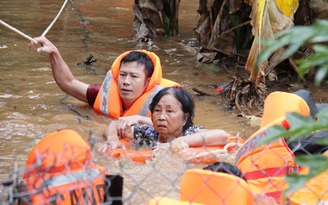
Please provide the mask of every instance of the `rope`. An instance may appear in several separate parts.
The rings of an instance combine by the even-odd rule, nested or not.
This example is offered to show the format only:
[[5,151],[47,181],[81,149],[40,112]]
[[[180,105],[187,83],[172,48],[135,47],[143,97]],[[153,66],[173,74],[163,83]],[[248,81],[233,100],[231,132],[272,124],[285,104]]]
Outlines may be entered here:
[[13,27],[1,20],[0,19],[0,24],[1,24],[11,30],[17,33],[23,37],[29,40],[35,42],[33,43],[38,44],[38,42],[29,36],[24,33]]
[[54,24],[58,18],[65,7],[68,1],[69,0],[65,0],[65,1],[62,6],[56,17],[54,19],[44,32],[43,32],[41,36],[45,36]]

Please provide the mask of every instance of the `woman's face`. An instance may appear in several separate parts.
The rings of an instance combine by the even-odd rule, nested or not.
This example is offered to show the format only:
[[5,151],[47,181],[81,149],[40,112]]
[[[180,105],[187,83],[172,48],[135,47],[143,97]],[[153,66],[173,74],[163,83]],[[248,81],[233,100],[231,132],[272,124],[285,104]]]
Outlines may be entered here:
[[170,138],[175,138],[181,136],[183,128],[187,120],[188,114],[185,114],[182,110],[182,106],[180,102],[172,95],[171,94],[167,94],[162,97],[154,108],[152,115],[153,126],[154,126],[155,131],[159,133],[160,138],[160,142],[166,142]]

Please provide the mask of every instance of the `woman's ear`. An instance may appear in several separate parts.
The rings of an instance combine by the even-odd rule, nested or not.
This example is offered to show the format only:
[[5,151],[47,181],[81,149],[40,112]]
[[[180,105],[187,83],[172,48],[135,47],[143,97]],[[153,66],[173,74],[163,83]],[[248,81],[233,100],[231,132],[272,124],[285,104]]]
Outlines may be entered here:
[[184,126],[187,122],[190,115],[189,113],[185,113],[184,116],[184,122],[185,120],[184,124]]

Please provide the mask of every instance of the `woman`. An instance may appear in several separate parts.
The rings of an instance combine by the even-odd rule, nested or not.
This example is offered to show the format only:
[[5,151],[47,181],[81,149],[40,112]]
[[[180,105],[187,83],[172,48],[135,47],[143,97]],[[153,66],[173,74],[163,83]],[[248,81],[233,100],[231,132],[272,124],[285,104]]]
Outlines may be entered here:
[[180,87],[172,87],[168,88],[165,88],[155,95],[149,107],[151,114],[152,125],[142,124],[125,125],[125,127],[121,126],[118,126],[116,121],[112,121],[109,126],[105,129],[104,136],[107,139],[106,144],[102,149],[122,147],[125,147],[119,140],[119,138],[124,138],[130,141],[133,139],[137,146],[145,146],[149,148],[152,148],[156,146],[157,142],[164,143],[176,140],[182,141],[190,146],[217,145],[223,145],[228,143],[229,134],[224,131],[219,129],[207,130],[201,126],[196,126],[193,124],[194,112],[194,102],[191,96],[187,91]]

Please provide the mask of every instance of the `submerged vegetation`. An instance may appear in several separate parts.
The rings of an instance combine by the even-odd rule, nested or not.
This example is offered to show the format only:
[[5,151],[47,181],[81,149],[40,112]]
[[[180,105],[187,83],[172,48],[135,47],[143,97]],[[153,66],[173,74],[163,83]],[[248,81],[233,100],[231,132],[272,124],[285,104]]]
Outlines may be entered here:
[[[287,78],[285,82],[290,83],[291,80],[303,82],[306,86],[320,86],[326,78],[328,71],[328,20],[323,20],[328,18],[328,0],[315,0],[311,1],[301,0],[276,0],[266,1],[256,0],[252,1],[244,0],[200,0],[198,10],[199,20],[194,30],[200,46],[198,50],[197,58],[198,62],[219,64],[230,59],[234,59],[235,65],[230,67],[243,68],[244,72],[238,71],[232,78],[224,92],[232,104],[242,113],[247,113],[252,108],[257,107],[260,112],[267,94],[268,86],[274,85],[284,82],[283,78]],[[275,126],[270,129],[271,136],[266,142],[282,136],[291,136],[294,140],[316,131],[328,129],[328,109],[324,109],[314,118],[301,116],[295,113],[288,113],[287,118],[291,127],[287,130],[279,126]],[[290,186],[286,194],[293,192],[304,186],[307,181],[328,169],[328,158],[321,155],[296,156],[296,163],[309,169],[309,174],[305,175],[294,174],[288,175],[286,179]],[[174,17],[170,20],[176,23],[173,27],[165,27],[163,35],[171,36],[177,30],[178,6],[172,7],[166,7],[162,3],[163,7],[153,12],[166,12],[167,8],[175,10]],[[148,25],[150,31],[146,37],[152,38],[159,34],[158,29],[153,29]],[[164,1],[174,3],[178,5],[179,1],[171,0]],[[319,142],[328,146],[327,139]],[[158,20],[158,28],[163,28]],[[137,36],[140,40],[140,31]]]
[[[229,89],[224,92],[230,103],[230,107],[235,107],[243,114],[261,113],[264,100],[270,88],[282,84],[287,85],[294,81],[298,81],[298,75],[299,69],[297,65],[298,59],[323,49],[319,46],[313,47],[309,44],[299,47],[295,54],[287,56],[284,53],[284,46],[271,48],[271,53],[258,61],[258,54],[269,46],[263,42],[269,39],[275,41],[278,36],[273,34],[287,30],[297,25],[311,25],[318,19],[328,19],[328,4],[326,0],[301,1],[295,0],[273,0],[269,1],[253,0],[200,0],[197,12],[199,16],[194,31],[199,43],[197,61],[204,63],[212,63],[221,66],[226,62],[231,65],[225,69],[229,69],[234,73],[230,82]],[[147,41],[159,35],[171,36],[178,34],[178,24],[179,0],[162,0],[160,1],[135,1],[134,7],[135,17],[133,25],[136,35],[136,39],[140,41]],[[306,86],[312,85],[316,71],[314,64],[311,69],[305,73],[301,71],[302,81]],[[316,61],[315,57],[310,57],[307,61]],[[302,40],[297,36],[298,43]],[[322,77],[322,73],[317,73]],[[324,26],[321,24],[316,27]]]
[[[328,44],[328,20],[319,20],[309,26],[296,26],[290,29],[282,31],[276,34],[275,40],[269,40],[265,41],[266,49],[259,54],[258,63],[260,64],[279,48],[284,48],[283,58],[290,58],[302,48],[310,46],[313,51],[314,52],[295,61],[297,68],[297,72],[300,78],[304,78],[305,75],[309,74],[311,70],[315,70],[314,75],[314,85],[319,86],[325,79],[328,72]],[[283,136],[296,140],[315,132],[328,129],[328,107],[318,113],[315,118],[309,116],[307,117],[298,115],[297,113],[288,113],[286,117],[290,125],[290,129],[286,130],[280,126],[275,126],[269,129],[270,137],[265,141],[267,142]],[[295,157],[295,161],[298,165],[306,167],[309,169],[309,173],[304,175],[302,174],[293,174],[287,175],[286,180],[290,185],[285,194],[288,195],[304,187],[305,183],[314,177],[328,170],[328,157],[318,154],[312,155],[303,155]],[[326,138],[316,142],[328,147],[328,138]]]

